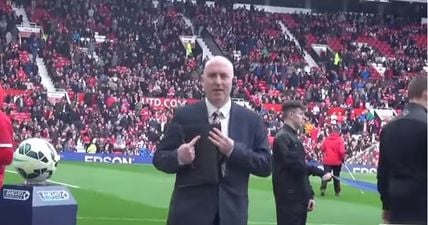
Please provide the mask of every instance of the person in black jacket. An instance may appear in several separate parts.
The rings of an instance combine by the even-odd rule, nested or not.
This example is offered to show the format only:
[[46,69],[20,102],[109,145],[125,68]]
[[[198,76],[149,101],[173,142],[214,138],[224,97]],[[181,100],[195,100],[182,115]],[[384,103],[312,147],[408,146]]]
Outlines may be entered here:
[[380,137],[380,151],[377,176],[378,184],[378,189],[381,198],[383,210],[383,218],[385,223],[402,224],[427,224],[427,116],[427,76],[420,76],[415,78],[409,83],[408,90],[408,94],[409,102],[403,111],[403,115],[394,119],[385,126],[382,131]]
[[309,181],[309,175],[316,175],[321,177],[326,181],[331,179],[331,174],[323,171],[315,166],[307,165],[305,161],[305,153],[303,145],[298,138],[298,130],[303,126],[305,117],[304,112],[305,108],[301,102],[291,101],[283,104],[284,126],[276,135],[273,145],[273,189],[276,205],[277,225],[302,225],[306,224],[307,212],[314,210],[315,202],[313,198],[314,194]]

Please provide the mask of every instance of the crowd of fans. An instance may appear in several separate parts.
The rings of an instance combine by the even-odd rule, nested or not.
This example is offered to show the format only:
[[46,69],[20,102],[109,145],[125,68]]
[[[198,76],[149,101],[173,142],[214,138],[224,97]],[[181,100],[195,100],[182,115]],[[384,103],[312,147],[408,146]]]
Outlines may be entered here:
[[[294,25],[291,29],[302,45],[309,49],[313,43],[326,44],[341,55],[343,67],[349,67],[356,66],[357,70],[366,67],[370,67],[372,63],[381,63],[386,69],[385,74],[385,78],[400,77],[409,73],[420,72],[426,64],[427,54],[426,35],[427,31],[427,27],[418,20],[409,18],[398,18],[391,15],[382,16],[378,15],[369,15],[346,13],[335,13],[333,14],[293,14],[291,20]],[[368,45],[359,45],[356,43],[364,43]],[[371,68],[371,72],[377,72]],[[369,74],[372,76],[379,74]]]
[[[110,0],[89,2],[78,0],[65,1],[39,0],[30,5],[24,3],[29,19],[43,25],[44,37],[33,36],[18,44],[16,25],[21,19],[10,10],[0,11],[0,32],[1,80],[5,89],[34,90],[30,92],[22,92],[6,99],[4,109],[14,120],[17,141],[34,136],[49,138],[59,151],[84,151],[92,143],[96,144],[98,152],[129,154],[152,154],[173,112],[173,108],[156,108],[143,101],[147,97],[160,97],[198,99],[202,98],[202,90],[199,80],[204,60],[201,55],[187,55],[178,35],[192,35],[204,28],[208,31],[224,54],[234,59],[235,71],[233,97],[246,99],[264,118],[271,137],[282,127],[281,113],[265,107],[265,103],[275,104],[291,99],[300,99],[308,105],[308,120],[301,137],[307,149],[308,159],[320,160],[319,147],[330,125],[340,126],[347,145],[348,157],[353,157],[376,142],[381,127],[380,120],[367,110],[357,114],[355,108],[363,109],[367,106],[401,109],[405,101],[404,91],[412,72],[418,72],[426,54],[426,35],[425,46],[421,45],[419,35],[424,31],[410,22],[387,17],[385,23],[370,17],[355,17],[344,14],[307,15],[293,14],[294,25],[289,27],[302,46],[308,47],[307,36],[317,37],[316,43],[329,43],[330,39],[338,37],[342,32],[348,34],[338,41],[344,47],[339,49],[343,60],[340,66],[321,65],[317,68],[309,68],[304,59],[302,52],[288,36],[284,36],[278,22],[285,16],[249,9],[239,9],[233,10],[229,7],[211,6],[196,6],[189,3],[160,3],[156,9],[151,1],[133,0],[118,1]],[[70,105],[65,99],[54,102],[47,97],[45,89],[41,86],[35,59],[38,55],[44,59],[55,87],[67,90],[71,99]],[[395,50],[398,60],[389,60],[393,56],[385,54],[386,50],[371,49],[370,54],[364,54],[364,48],[350,48],[361,36],[365,25],[373,25],[364,35],[379,39]],[[389,57],[383,62],[387,69],[393,70],[393,77],[386,74],[383,79],[374,79],[364,75],[370,62],[374,62],[380,57]],[[357,163],[372,165],[376,163],[376,156],[366,155]],[[182,13],[189,11],[194,30],[186,25]],[[335,18],[345,21],[347,25],[334,27],[331,23]],[[405,44],[395,38],[387,38],[389,34],[405,35]],[[343,112],[330,114],[333,107],[343,108]],[[97,35],[105,36],[105,41],[98,41]],[[239,51],[239,58],[233,57]]]
[[0,68],[1,80],[5,85],[4,89],[31,89],[34,85],[39,87],[41,80],[38,74],[38,68],[33,57],[31,57],[29,53],[33,50],[31,40],[18,44],[18,32],[16,25],[22,23],[22,17],[17,17],[11,8],[5,7],[0,10]]

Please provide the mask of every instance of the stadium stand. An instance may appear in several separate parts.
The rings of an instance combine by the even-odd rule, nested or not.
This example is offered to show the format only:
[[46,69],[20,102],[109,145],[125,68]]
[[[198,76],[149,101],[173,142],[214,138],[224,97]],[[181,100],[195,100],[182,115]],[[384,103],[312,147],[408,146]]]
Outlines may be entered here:
[[[157,8],[151,3],[138,4],[135,0],[114,1],[108,0],[90,2],[78,0],[63,1],[39,0],[34,3],[24,3],[29,19],[43,26],[44,34],[42,38],[32,37],[19,43],[16,33],[9,35],[20,20],[5,2],[1,1],[0,21],[1,37],[0,55],[2,59],[1,81],[6,89],[32,90],[9,96],[3,107],[13,118],[17,142],[31,136],[39,136],[49,138],[56,148],[65,151],[85,151],[89,144],[96,143],[98,152],[125,154],[152,154],[178,103],[189,102],[202,98],[202,89],[199,80],[204,60],[201,55],[187,55],[178,35],[192,35],[204,28],[213,38],[223,54],[233,59],[235,67],[233,97],[246,99],[264,118],[271,137],[282,127],[281,116],[276,105],[294,98],[304,101],[308,107],[308,121],[301,135],[307,149],[308,159],[316,160],[320,158],[319,145],[331,125],[339,126],[345,138],[349,157],[355,156],[377,141],[382,121],[369,109],[376,108],[402,109],[406,98],[404,89],[412,76],[421,72],[426,64],[426,26],[422,26],[413,21],[387,16],[359,16],[352,14],[294,14],[272,13],[251,9],[174,3],[161,3]],[[339,64],[329,63],[310,68],[304,58],[303,52],[280,28],[278,21],[283,22],[308,53],[313,43],[325,44],[342,59]],[[55,87],[67,90],[71,100],[49,101],[40,82],[37,66],[33,62],[35,53],[43,57]],[[374,165],[373,155],[364,153],[358,163]],[[196,32],[185,23],[183,14],[191,17]],[[165,99],[175,99],[175,104],[170,103],[154,106],[150,101],[167,103]],[[373,62],[386,68],[383,74],[372,67]],[[343,21],[342,26],[336,26],[331,21]]]

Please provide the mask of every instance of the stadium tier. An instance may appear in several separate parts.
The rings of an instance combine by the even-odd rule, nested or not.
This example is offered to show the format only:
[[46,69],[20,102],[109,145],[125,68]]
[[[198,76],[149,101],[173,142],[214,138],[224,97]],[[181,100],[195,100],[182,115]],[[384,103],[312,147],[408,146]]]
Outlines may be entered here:
[[[358,163],[375,166],[377,155],[370,153],[359,154],[377,142],[380,129],[385,120],[375,109],[388,108],[395,114],[401,110],[406,100],[405,88],[413,75],[424,72],[426,64],[426,26],[417,21],[388,15],[378,15],[346,13],[287,13],[263,11],[253,7],[224,7],[215,4],[173,3],[167,2],[157,5],[148,0],[142,4],[133,0],[118,1],[108,0],[89,2],[77,0],[66,1],[58,4],[53,0],[40,0],[31,2],[22,1],[29,20],[41,26],[42,33],[25,38],[14,27],[24,21],[5,2],[0,13],[1,82],[9,94],[2,108],[12,117],[17,142],[30,137],[47,137],[60,151],[84,151],[91,143],[95,143],[99,152],[122,154],[152,154],[177,106],[197,101],[203,97],[199,79],[206,57],[195,51],[188,53],[179,36],[206,35],[221,53],[233,60],[235,68],[234,88],[231,97],[242,99],[263,116],[271,138],[283,126],[279,104],[287,100],[296,99],[304,101],[308,105],[307,123],[301,137],[307,147],[308,159],[320,160],[319,146],[330,126],[339,126],[345,138],[349,158],[360,156]],[[60,98],[53,101],[41,79],[37,58],[41,58],[49,78],[56,89],[65,89],[68,98]],[[314,66],[306,60],[309,54],[313,56],[314,44],[324,46],[320,57],[331,55],[327,62]]]

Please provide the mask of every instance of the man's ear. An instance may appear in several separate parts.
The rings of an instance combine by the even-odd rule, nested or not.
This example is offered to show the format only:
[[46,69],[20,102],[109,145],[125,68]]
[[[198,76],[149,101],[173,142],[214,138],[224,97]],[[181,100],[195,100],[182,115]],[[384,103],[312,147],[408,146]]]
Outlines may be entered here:
[[427,95],[428,97],[427,90],[425,90],[424,92],[423,90],[422,97],[425,101],[426,100],[428,99]]
[[202,74],[199,79],[200,81],[201,87],[202,85],[202,90],[204,90],[205,89],[204,84],[205,75],[203,74]]
[[203,71],[199,78],[199,81],[203,83],[204,79],[205,81],[206,76],[205,71]]

